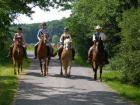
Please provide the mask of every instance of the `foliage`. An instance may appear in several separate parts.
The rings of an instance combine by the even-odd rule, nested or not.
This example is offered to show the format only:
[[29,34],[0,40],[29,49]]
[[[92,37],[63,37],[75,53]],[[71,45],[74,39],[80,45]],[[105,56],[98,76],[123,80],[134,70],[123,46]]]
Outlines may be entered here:
[[[16,28],[19,27],[23,28],[23,30],[25,37],[27,43],[34,43],[38,42],[37,35],[38,29],[39,31],[40,25],[42,23],[34,23],[32,24],[22,24],[14,25],[10,27],[11,31],[16,32]],[[57,35],[59,37],[63,32],[63,31],[65,24],[66,19],[61,19],[63,20],[55,20],[47,22],[47,26],[46,30],[47,29],[49,34],[52,39],[53,37],[53,35]],[[12,34],[13,36],[13,33]]]
[[[72,1],[73,3],[73,0],[62,1],[58,2],[55,0],[0,0],[0,46],[1,44],[0,49],[1,49],[0,56],[0,63],[4,61],[6,59],[5,56],[7,55],[9,46],[8,48],[7,46],[11,44],[8,43],[11,42],[10,39],[9,35],[12,36],[10,33],[9,28],[11,24],[15,24],[13,23],[14,19],[16,19],[19,14],[24,14],[28,16],[29,16],[33,13],[35,12],[31,9],[36,6],[37,6],[44,10],[45,10],[49,11],[50,7],[57,8],[61,6],[65,7],[66,5],[70,7]],[[4,50],[3,48],[4,46]],[[3,53],[4,52],[6,53]]]
[[54,35],[52,38],[52,43],[56,44],[60,43],[59,42],[60,37],[58,35]]
[[140,75],[140,45],[139,47],[140,43],[140,18],[139,20],[140,16],[140,8],[136,9],[134,9],[124,12],[123,17],[123,19],[121,23],[120,21],[120,26],[122,30],[122,39],[120,52],[121,58],[122,58],[124,63],[123,68],[120,68],[124,70],[123,75],[124,73],[123,77],[123,81],[124,79],[125,81],[140,85],[140,77],[139,79]]

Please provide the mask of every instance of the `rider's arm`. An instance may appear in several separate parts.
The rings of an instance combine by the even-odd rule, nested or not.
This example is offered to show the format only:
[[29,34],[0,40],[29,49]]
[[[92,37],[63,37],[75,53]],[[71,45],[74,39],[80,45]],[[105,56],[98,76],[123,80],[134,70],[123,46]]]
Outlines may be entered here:
[[37,39],[40,40],[40,34],[41,30],[38,30]]
[[17,34],[16,32],[13,38],[13,43],[15,41]]
[[60,43],[63,43],[63,33],[60,38]]
[[22,36],[24,45],[26,43],[25,38],[23,33]]
[[92,40],[93,42],[97,39],[95,39],[95,34],[93,34]]
[[102,34],[100,35],[102,40],[104,43],[108,41],[107,38],[107,37],[104,33],[100,33]]

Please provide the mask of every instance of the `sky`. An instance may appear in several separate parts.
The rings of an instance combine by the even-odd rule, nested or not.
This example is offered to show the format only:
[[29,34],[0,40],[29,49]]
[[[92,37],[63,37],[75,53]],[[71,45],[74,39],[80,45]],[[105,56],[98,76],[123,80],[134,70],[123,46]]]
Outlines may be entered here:
[[50,21],[55,20],[59,20],[65,17],[66,18],[70,16],[71,12],[70,10],[65,11],[61,11],[56,9],[52,9],[49,11],[44,11],[39,8],[40,7],[34,7],[36,8],[32,8],[34,9],[32,10],[36,12],[32,14],[31,17],[31,18],[25,15],[22,15],[22,14],[18,16],[18,17],[14,22],[14,23],[19,24],[26,23],[24,24],[38,23]]

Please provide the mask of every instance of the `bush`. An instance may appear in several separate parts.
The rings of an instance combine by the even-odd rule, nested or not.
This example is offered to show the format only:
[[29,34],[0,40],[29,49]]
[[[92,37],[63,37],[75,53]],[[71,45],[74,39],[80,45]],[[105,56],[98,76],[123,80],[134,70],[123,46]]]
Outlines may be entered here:
[[140,45],[139,47],[140,43],[140,13],[139,15],[140,11],[140,8],[136,9],[134,9],[124,12],[123,17],[122,23],[121,21],[120,23],[120,27],[122,30],[122,39],[120,53],[122,61],[123,59],[124,65],[122,66],[123,74],[123,80],[126,82],[132,83],[138,85],[140,85],[140,70],[139,72],[140,68]]

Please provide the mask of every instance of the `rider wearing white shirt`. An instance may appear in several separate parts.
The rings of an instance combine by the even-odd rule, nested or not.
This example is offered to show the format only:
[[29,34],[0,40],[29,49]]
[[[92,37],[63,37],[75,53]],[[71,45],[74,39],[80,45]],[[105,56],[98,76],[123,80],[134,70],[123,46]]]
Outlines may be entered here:
[[[99,39],[100,37],[103,42],[104,47],[105,59],[105,63],[108,64],[109,63],[108,60],[108,56],[107,52],[105,48],[106,46],[107,36],[102,32],[101,31],[102,28],[98,25],[97,25],[95,29],[96,29],[96,31],[93,35],[92,41],[94,42],[96,39],[97,37]],[[92,54],[93,46],[91,47],[90,48],[88,52],[88,60],[87,61],[88,63],[91,62]]]

